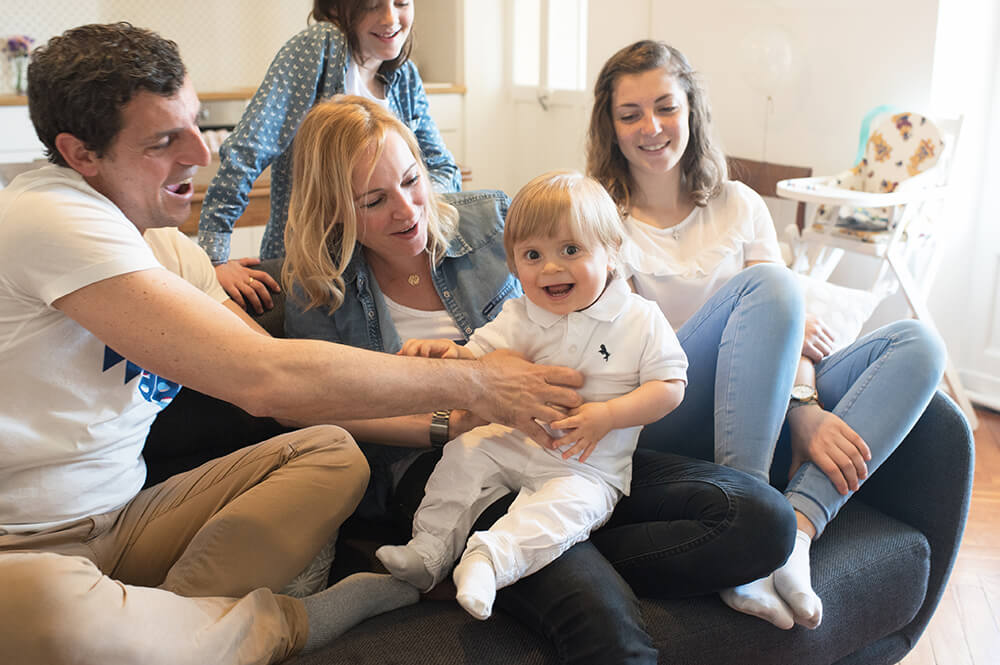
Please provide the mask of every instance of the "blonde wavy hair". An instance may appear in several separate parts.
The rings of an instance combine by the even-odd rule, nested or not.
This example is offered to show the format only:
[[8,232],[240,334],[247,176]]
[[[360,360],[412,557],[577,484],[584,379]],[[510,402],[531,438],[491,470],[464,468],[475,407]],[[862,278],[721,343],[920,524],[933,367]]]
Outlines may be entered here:
[[631,44],[612,55],[604,65],[595,82],[594,101],[587,139],[587,172],[604,186],[624,213],[630,209],[633,183],[628,163],[617,142],[612,105],[615,86],[621,76],[640,74],[656,69],[662,69],[675,77],[687,96],[688,106],[689,141],[680,162],[682,187],[686,187],[694,203],[701,208],[721,193],[723,184],[728,178],[727,162],[723,153],[713,140],[711,128],[711,111],[707,95],[694,70],[681,52],[663,42],[644,40]]
[[615,203],[602,185],[595,180],[576,171],[558,170],[538,175],[518,191],[512,201],[507,214],[503,238],[508,267],[516,274],[513,249],[517,243],[539,237],[551,237],[557,233],[561,224],[567,224],[574,238],[603,246],[613,262],[617,262],[626,234],[621,215]]
[[393,131],[403,139],[416,159],[422,182],[428,189],[428,252],[435,267],[440,262],[458,227],[458,212],[431,189],[430,179],[416,139],[412,132],[388,110],[374,102],[358,96],[338,95],[313,107],[306,116],[296,134],[293,146],[293,184],[284,238],[286,253],[281,275],[284,289],[302,299],[291,286],[300,288],[307,309],[328,305],[331,314],[343,304],[346,285],[342,276],[356,251],[359,234],[359,216],[351,183],[355,169],[363,165],[368,155],[374,154],[367,176],[371,174],[382,155],[388,135]]

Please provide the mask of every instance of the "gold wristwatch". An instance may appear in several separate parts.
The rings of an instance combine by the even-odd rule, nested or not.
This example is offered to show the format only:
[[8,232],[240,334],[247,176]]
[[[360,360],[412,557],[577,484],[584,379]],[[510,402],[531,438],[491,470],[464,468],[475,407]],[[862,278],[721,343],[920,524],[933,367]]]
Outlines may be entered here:
[[799,406],[812,405],[820,405],[819,397],[817,392],[815,386],[806,384],[796,384],[792,389],[788,409],[790,410]]

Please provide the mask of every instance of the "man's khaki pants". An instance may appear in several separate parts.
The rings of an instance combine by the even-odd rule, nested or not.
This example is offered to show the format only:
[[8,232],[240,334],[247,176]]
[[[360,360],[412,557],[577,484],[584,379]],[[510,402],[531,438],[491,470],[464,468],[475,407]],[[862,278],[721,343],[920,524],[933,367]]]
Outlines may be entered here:
[[38,533],[0,535],[0,662],[6,665],[115,664],[220,665],[278,662],[302,649],[309,629],[302,601],[275,594],[309,563],[360,501],[369,476],[366,462],[349,435],[338,427],[319,426],[284,434],[210,462],[142,491],[122,509]]

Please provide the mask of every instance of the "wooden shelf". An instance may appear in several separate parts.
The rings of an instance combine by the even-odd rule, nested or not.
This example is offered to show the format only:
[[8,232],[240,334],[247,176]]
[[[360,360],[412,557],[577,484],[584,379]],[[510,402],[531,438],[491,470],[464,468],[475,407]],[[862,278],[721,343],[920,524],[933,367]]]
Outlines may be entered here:
[[[251,99],[257,88],[238,88],[233,90],[223,91],[212,91],[202,92],[198,94],[199,99],[206,101],[237,101]],[[446,83],[424,83],[427,94],[466,94],[466,86],[458,84]],[[0,98],[0,106],[27,106],[28,98],[24,95],[2,94]]]

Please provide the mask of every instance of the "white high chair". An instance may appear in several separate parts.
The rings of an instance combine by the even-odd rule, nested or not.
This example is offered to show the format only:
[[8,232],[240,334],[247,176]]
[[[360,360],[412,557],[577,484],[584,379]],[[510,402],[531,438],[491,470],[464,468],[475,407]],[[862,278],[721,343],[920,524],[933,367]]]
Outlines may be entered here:
[[[875,121],[862,158],[853,168],[837,175],[783,180],[776,185],[777,196],[815,205],[810,222],[801,231],[801,237],[791,239],[794,254],[793,269],[826,281],[846,252],[870,256],[880,261],[879,271],[870,289],[880,300],[899,288],[915,317],[937,330],[926,303],[926,292],[933,282],[939,263],[934,227],[947,191],[949,167],[961,126],[961,118],[934,121],[917,113],[904,112],[881,115]],[[975,429],[977,419],[954,366],[949,357],[944,377],[948,388]]]

